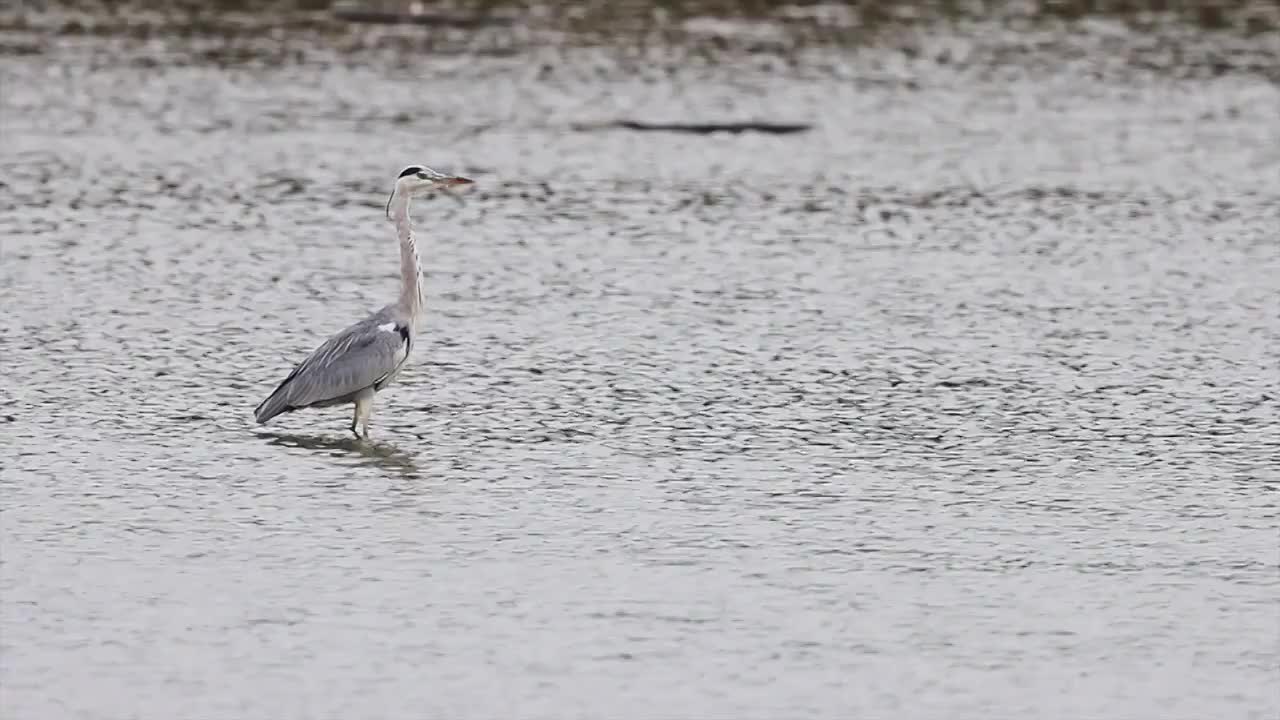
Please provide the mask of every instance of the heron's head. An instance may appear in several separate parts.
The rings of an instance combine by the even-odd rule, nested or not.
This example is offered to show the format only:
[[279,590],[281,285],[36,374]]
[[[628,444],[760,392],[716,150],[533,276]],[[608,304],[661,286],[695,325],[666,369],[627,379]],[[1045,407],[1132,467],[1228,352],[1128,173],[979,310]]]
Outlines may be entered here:
[[406,193],[410,196],[419,196],[427,194],[433,191],[461,185],[470,184],[474,181],[464,177],[449,175],[421,165],[411,165],[401,171],[396,181],[395,192],[400,193]]
[[398,196],[406,202],[409,198],[421,196],[458,186],[472,184],[472,180],[464,177],[445,174],[422,165],[410,165],[400,172],[396,180],[395,186],[388,200],[386,210],[388,219],[392,217],[392,204]]

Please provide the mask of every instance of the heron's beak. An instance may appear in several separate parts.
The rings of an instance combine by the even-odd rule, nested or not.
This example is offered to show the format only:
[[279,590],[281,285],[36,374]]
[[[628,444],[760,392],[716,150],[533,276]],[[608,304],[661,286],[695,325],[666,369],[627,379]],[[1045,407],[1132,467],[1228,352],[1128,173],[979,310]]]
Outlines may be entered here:
[[457,176],[445,178],[437,182],[439,186],[448,188],[457,186],[473,184],[474,181],[468,178]]

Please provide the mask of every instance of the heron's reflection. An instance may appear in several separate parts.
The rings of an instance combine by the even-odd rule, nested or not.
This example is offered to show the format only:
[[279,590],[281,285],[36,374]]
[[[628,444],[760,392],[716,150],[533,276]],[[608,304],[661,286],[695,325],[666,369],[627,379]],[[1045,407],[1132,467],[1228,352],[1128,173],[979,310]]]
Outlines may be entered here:
[[412,455],[397,447],[384,441],[374,441],[342,436],[304,435],[295,434],[260,432],[258,436],[267,440],[269,445],[310,450],[327,451],[332,455],[339,456],[355,455],[365,459],[367,464],[389,470],[408,478],[416,478],[421,475]]

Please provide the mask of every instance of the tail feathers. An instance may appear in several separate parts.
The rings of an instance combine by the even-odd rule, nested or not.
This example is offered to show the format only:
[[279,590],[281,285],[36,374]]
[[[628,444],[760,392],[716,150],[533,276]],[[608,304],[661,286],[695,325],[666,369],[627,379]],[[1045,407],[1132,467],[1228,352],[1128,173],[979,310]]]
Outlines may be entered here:
[[279,388],[274,392],[255,409],[254,413],[257,423],[262,424],[276,416],[291,411],[296,408],[291,407],[286,400],[283,388]]

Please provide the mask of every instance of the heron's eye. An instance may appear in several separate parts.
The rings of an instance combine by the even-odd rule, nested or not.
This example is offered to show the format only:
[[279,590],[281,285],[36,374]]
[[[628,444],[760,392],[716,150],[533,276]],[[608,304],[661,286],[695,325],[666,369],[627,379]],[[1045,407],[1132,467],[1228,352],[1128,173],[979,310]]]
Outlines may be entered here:
[[428,179],[428,175],[424,172],[419,172],[418,174],[417,172],[417,177],[424,180]]

